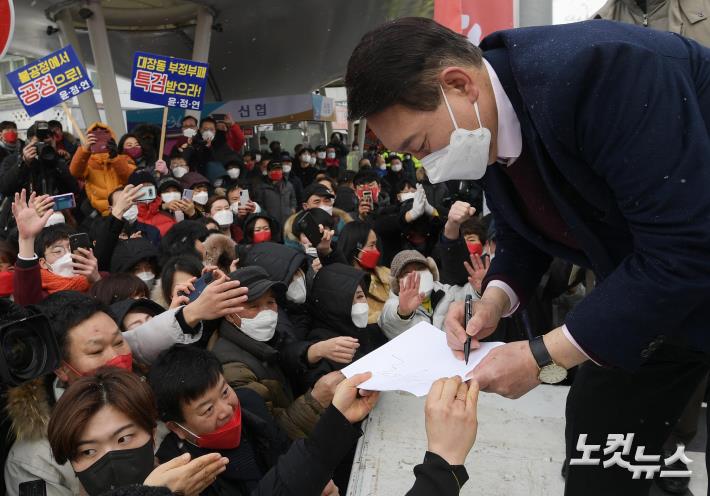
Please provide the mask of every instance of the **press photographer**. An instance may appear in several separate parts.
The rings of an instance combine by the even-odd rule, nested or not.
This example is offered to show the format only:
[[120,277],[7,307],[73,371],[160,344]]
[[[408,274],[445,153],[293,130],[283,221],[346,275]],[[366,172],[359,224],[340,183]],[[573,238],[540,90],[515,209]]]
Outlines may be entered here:
[[27,130],[27,141],[22,149],[6,157],[2,164],[0,175],[0,193],[10,197],[22,189],[39,194],[55,195],[70,192],[78,194],[78,186],[76,181],[70,174],[67,161],[68,155],[65,151],[57,152],[54,135],[50,130],[47,121],[37,121]]

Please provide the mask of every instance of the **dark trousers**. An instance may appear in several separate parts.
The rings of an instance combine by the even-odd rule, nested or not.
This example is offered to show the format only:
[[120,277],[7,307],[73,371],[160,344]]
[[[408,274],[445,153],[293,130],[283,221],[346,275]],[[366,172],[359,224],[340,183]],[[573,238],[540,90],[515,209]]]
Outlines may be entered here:
[[[636,372],[602,368],[588,362],[580,366],[568,396],[566,410],[566,443],[568,460],[582,458],[583,452],[577,450],[579,434],[587,434],[586,445],[601,445],[601,450],[591,452],[591,458],[603,460],[599,465],[569,465],[565,492],[565,496],[647,496],[652,480],[633,480],[630,470],[615,465],[604,469],[602,463],[613,455],[603,455],[608,435],[635,433],[630,453],[622,458],[634,465],[647,465],[656,463],[635,462],[636,447],[645,446],[645,455],[662,455],[664,443],[681,416],[693,394],[710,369],[708,355],[693,352],[670,345],[662,345]],[[690,463],[689,470],[697,469],[697,464]],[[706,447],[706,466],[709,458]]]

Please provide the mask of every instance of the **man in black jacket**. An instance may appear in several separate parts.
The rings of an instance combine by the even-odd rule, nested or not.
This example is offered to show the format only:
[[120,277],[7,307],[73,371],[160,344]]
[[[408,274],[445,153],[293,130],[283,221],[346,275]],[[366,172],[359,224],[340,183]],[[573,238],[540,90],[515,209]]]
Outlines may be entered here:
[[7,156],[3,161],[0,170],[0,193],[10,197],[24,188],[30,193],[55,195],[65,193],[78,193],[77,183],[70,173],[66,160],[57,153],[53,136],[46,121],[36,121],[27,131],[28,141],[22,149]]
[[361,433],[353,424],[362,420],[374,406],[378,397],[376,393],[366,396],[357,397],[357,384],[369,378],[369,374],[351,378],[339,392],[338,398],[324,412],[309,438],[290,443],[287,436],[277,425],[260,396],[248,388],[240,388],[237,395],[222,376],[222,366],[214,355],[207,351],[187,346],[175,346],[161,355],[151,368],[149,376],[150,385],[155,392],[159,415],[171,432],[162,443],[156,455],[162,463],[187,452],[195,457],[217,451],[230,460],[226,469],[203,494],[216,495],[307,495],[338,494],[331,480],[334,470],[355,444]]

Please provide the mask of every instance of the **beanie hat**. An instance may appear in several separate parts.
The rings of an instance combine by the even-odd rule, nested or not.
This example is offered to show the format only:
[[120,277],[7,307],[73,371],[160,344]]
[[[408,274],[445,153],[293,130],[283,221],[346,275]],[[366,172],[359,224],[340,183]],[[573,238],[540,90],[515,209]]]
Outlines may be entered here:
[[438,268],[434,260],[430,257],[425,257],[419,252],[415,250],[403,250],[396,255],[391,262],[390,271],[390,286],[391,290],[395,295],[399,295],[399,276],[407,265],[411,263],[419,263],[427,267],[431,272],[435,281],[439,281],[439,273]]

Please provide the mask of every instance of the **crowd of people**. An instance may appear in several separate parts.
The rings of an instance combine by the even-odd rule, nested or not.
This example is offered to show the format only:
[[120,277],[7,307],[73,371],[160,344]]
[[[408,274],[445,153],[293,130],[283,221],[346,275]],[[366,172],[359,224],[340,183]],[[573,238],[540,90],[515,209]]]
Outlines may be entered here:
[[[478,297],[495,245],[495,227],[479,214],[481,195],[466,182],[434,186],[409,155],[373,148],[362,153],[336,132],[326,146],[299,145],[291,153],[274,140],[264,149],[248,150],[240,127],[230,120],[184,117],[181,135],[166,154],[158,157],[160,130],[146,123],[119,137],[103,122],[88,126],[84,141],[69,135],[58,121],[35,121],[22,141],[13,122],[0,123],[0,235],[0,327],[25,319],[45,319],[60,348],[59,365],[54,372],[17,385],[5,385],[8,437],[4,475],[6,494],[20,495],[22,485],[42,481],[48,495],[99,494],[126,486],[163,487],[180,494],[344,494],[362,421],[376,404],[378,394],[357,389],[368,375],[345,378],[340,369],[422,321],[441,328],[450,303]],[[457,494],[467,477],[463,462],[474,441],[477,388],[456,378],[435,382],[426,405],[428,449],[410,494]]]

